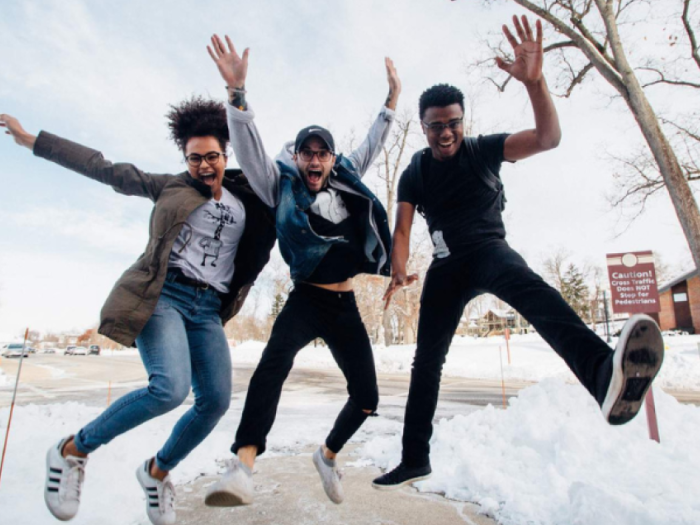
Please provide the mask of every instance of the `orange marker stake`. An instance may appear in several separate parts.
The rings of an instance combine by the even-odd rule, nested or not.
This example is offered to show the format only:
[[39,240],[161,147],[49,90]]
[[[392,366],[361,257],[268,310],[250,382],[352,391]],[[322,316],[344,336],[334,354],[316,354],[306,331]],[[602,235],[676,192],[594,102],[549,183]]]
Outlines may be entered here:
[[111,403],[111,381],[110,379],[108,386],[108,392],[107,403],[107,407],[109,407]]
[[509,365],[511,365],[511,355],[509,346],[510,332],[510,331],[507,327],[505,330],[505,338],[507,350],[508,364]]
[[502,349],[502,348],[503,347],[499,346],[499,352],[500,364],[502,383],[502,391],[503,407],[505,410],[506,406],[506,401],[505,386],[503,370]]
[[12,399],[11,404],[7,428],[2,454],[2,457],[0,461],[0,480],[1,480],[7,446],[12,418],[15,402],[19,380],[28,336],[29,329],[27,328],[25,332],[24,341],[20,358],[15,386]]
[[653,394],[652,387],[650,387],[647,392],[645,399],[646,413],[650,439],[654,440],[658,443],[660,443],[660,439],[656,414],[655,408],[655,404]]

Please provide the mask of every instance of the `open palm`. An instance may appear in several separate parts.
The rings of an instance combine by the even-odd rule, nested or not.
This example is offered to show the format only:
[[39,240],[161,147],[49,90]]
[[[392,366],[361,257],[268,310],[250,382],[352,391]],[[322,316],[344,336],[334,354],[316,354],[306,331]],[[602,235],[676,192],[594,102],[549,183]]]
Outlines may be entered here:
[[542,26],[539,19],[536,23],[536,38],[533,34],[527,18],[522,15],[522,24],[516,15],[513,18],[515,29],[521,42],[515,38],[506,25],[503,26],[503,32],[513,48],[515,58],[512,63],[497,57],[497,65],[516,79],[526,84],[539,81],[542,76],[543,53],[542,44]]
[[208,52],[215,63],[222,77],[229,87],[242,88],[245,84],[247,73],[249,49],[245,49],[242,56],[239,56],[227,34],[225,37],[227,47],[218,35],[213,35],[211,39],[212,45],[207,47]]

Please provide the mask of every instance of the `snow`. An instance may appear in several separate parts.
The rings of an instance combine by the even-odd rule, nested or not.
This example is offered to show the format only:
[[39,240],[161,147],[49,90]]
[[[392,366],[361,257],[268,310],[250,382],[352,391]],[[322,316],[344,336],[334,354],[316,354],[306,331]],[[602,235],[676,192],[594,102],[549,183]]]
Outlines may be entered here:
[[[501,358],[503,362],[503,374],[506,380],[517,380],[537,382],[547,378],[556,377],[575,384],[576,379],[560,357],[536,334],[511,336],[509,343],[512,364],[508,365],[508,352],[505,339],[501,337],[477,338],[458,336],[454,338],[443,371],[444,376],[501,380]],[[665,389],[678,390],[700,390],[700,354],[698,347],[700,335],[667,337],[665,362],[655,384]],[[416,345],[396,345],[388,347],[374,346],[374,355],[376,368],[379,373],[409,373]],[[294,366],[306,368],[338,368],[326,347],[311,345],[298,353]],[[256,364],[265,346],[262,342],[248,341],[232,348],[232,359],[234,364]],[[610,344],[614,347],[616,338]]]
[[[700,408],[679,403],[662,389],[700,390],[700,335],[668,338],[666,360],[654,389],[662,443],[649,440],[644,413],[624,427],[611,427],[603,421],[597,406],[550,348],[536,335],[515,336],[510,340],[511,366],[508,362],[504,339],[455,338],[444,371],[450,376],[500,379],[502,357],[505,380],[538,381],[510,400],[507,410],[492,407],[456,414],[437,423],[431,445],[432,478],[416,485],[420,491],[440,493],[451,499],[474,502],[501,524],[574,525],[623,524],[643,525],[700,523],[699,489],[700,449],[695,441],[700,434]],[[0,492],[2,523],[37,524],[54,522],[43,504],[44,451],[61,437],[76,430],[99,414],[102,408],[72,402],[59,404],[15,406]],[[164,442],[185,406],[122,435],[91,456],[79,515],[72,522],[76,524],[148,523],[143,507],[143,498],[134,477],[135,468]],[[278,418],[269,438],[269,456],[295,454],[322,441],[343,402],[297,391],[284,396]],[[179,487],[203,474],[215,474],[221,461],[227,457],[242,407],[239,399],[210,436],[172,474]],[[401,423],[392,418],[370,418],[352,440],[361,444],[352,464],[393,468],[400,459]],[[375,354],[378,371],[407,374],[410,369],[413,346],[376,347]],[[326,347],[309,348],[300,352],[294,366],[310,368],[337,368]],[[256,363],[265,344],[246,342],[232,348],[233,364]],[[5,434],[10,408],[0,409],[0,434]]]

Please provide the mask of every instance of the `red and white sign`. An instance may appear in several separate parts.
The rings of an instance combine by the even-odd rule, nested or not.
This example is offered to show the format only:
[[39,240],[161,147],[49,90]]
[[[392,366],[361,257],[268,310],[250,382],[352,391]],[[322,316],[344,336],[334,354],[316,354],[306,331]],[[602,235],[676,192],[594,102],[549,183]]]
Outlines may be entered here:
[[613,254],[607,254],[607,264],[611,290],[612,309],[616,313],[651,313],[660,311],[660,304],[653,255],[650,251]]

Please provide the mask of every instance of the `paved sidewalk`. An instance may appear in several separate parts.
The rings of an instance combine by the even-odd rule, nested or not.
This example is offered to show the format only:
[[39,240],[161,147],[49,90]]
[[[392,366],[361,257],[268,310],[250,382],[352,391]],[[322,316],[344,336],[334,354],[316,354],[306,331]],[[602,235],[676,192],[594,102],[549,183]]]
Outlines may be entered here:
[[340,505],[335,505],[326,497],[317,473],[311,462],[311,449],[294,456],[262,458],[256,463],[255,484],[255,500],[252,505],[233,508],[208,508],[203,503],[206,488],[217,479],[211,476],[202,477],[184,486],[177,486],[178,525],[210,524],[245,525],[311,525],[315,524],[356,525],[384,524],[399,525],[465,524],[474,525],[494,525],[496,521],[478,514],[479,507],[472,504],[450,501],[439,495],[420,493],[409,487],[390,492],[373,489],[370,481],[380,473],[376,467],[344,467],[344,460],[353,461],[355,457],[344,453],[339,460],[344,473],[343,482],[346,500]]

